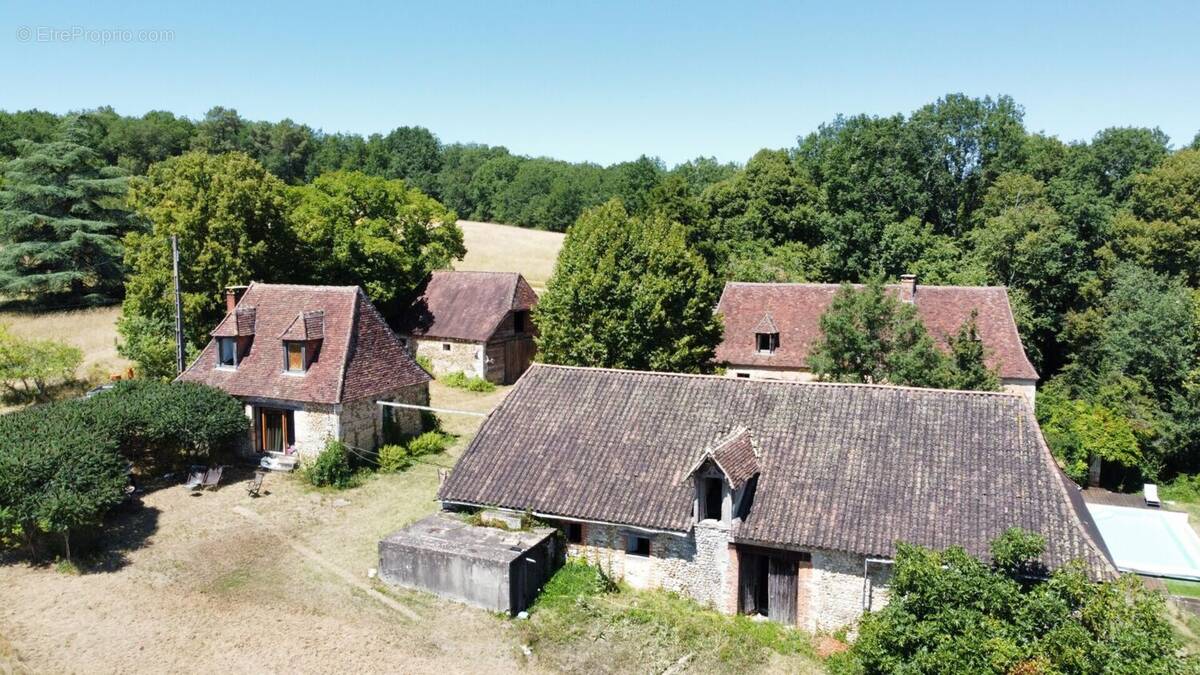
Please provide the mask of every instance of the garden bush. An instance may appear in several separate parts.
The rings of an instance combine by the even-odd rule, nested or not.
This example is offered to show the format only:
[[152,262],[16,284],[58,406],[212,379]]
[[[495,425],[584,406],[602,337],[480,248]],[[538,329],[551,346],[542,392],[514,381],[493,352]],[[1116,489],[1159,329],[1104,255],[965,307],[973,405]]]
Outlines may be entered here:
[[357,484],[356,474],[351,465],[349,453],[345,445],[341,441],[330,440],[316,458],[304,464],[301,469],[301,474],[304,479],[311,484],[318,487],[334,487],[339,489],[351,487]]
[[143,470],[207,457],[210,453],[228,451],[246,432],[249,424],[239,402],[221,391],[200,384],[129,381],[91,398],[45,404],[0,416],[0,540],[0,546],[24,545],[33,554],[39,537],[48,534],[61,535],[69,555],[71,532],[99,524],[111,508],[122,501],[130,466]]
[[432,375],[433,369],[432,359],[427,355],[417,355],[415,359],[418,365],[422,367],[426,371]]
[[412,438],[403,443],[385,445],[379,449],[379,460],[380,470],[389,473],[398,472],[406,469],[412,465],[416,459],[422,456],[441,453],[448,447],[451,439],[448,435],[438,431],[429,431]]
[[454,372],[443,376],[438,380],[449,386],[474,392],[486,393],[494,391],[496,387],[493,383],[485,379],[473,376],[468,376],[461,372]]

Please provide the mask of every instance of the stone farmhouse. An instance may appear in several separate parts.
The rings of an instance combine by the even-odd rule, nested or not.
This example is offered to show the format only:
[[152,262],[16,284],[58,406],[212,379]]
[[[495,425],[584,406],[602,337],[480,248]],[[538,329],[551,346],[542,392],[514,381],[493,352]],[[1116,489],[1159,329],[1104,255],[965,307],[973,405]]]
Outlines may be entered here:
[[529,315],[537,301],[537,295],[521,275],[516,273],[484,272],[435,271],[401,317],[399,332],[412,354],[429,358],[434,374],[460,372],[502,384],[511,384],[525,372],[533,358],[535,329]]
[[[716,353],[716,359],[726,367],[730,377],[808,381],[814,378],[808,367],[809,351],[821,337],[820,320],[840,286],[835,284],[730,282],[725,286],[717,310],[724,319],[724,338]],[[977,312],[978,335],[984,345],[987,365],[998,373],[1004,390],[1025,395],[1032,404],[1035,398],[1038,375],[1025,354],[1009,302],[1005,287],[919,286],[914,275],[904,275],[900,284],[886,287],[903,301],[914,304],[923,323],[934,339],[942,346],[969,318],[973,310]]]
[[178,378],[220,388],[244,402],[252,426],[245,450],[277,457],[317,454],[331,438],[369,451],[384,441],[385,428],[396,433],[419,433],[421,424],[419,412],[377,405],[380,400],[427,405],[430,375],[418,366],[362,290],[355,286],[335,287],[252,283],[249,287],[227,289],[227,314],[211,333],[212,337],[199,356]]
[[956,545],[986,560],[990,541],[1013,526],[1040,533],[1048,544],[1040,565],[1049,570],[1078,559],[1095,579],[1110,578],[1116,571],[1074,484],[1058,470],[1028,404],[1018,395],[849,384],[791,382],[534,365],[488,418],[439,491],[444,509],[484,508],[531,513],[562,528],[570,555],[586,557],[636,587],[662,586],[729,613],[759,614],[810,630],[833,630],[886,603],[897,540],[940,549]]

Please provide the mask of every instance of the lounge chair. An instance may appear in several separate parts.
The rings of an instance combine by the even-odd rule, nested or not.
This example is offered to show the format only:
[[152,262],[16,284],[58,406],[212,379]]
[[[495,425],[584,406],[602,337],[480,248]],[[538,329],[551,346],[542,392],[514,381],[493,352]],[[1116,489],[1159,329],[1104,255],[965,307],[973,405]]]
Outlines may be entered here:
[[1144,485],[1144,490],[1143,490],[1145,502],[1147,506],[1156,507],[1161,507],[1157,485],[1148,483]]
[[206,473],[202,484],[201,485],[201,489],[211,489],[215,490],[219,485],[223,471],[223,466],[217,466]]
[[184,487],[189,490],[193,490],[200,489],[204,483],[205,479],[208,472],[202,469],[198,470],[193,469],[189,474],[187,479],[184,484]]
[[250,497],[258,497],[266,474],[267,472],[263,470],[256,470],[254,476],[249,482],[247,486],[247,491]]

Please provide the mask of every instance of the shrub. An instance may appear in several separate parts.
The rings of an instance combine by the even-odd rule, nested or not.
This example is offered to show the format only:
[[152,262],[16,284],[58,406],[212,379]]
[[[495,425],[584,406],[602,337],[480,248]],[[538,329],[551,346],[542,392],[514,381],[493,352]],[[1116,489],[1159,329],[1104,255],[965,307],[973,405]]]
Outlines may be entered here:
[[406,469],[412,465],[417,458],[426,455],[437,454],[443,452],[450,442],[450,436],[437,431],[429,431],[410,439],[406,443],[384,445],[379,451],[379,460],[380,470],[389,473],[398,472]]
[[408,468],[413,462],[413,457],[409,452],[409,448],[404,444],[389,444],[382,446],[379,450],[379,458],[380,470],[387,473],[393,473],[401,471]]
[[204,457],[213,452],[224,450],[245,434],[249,426],[240,403],[220,390],[193,383],[129,381],[92,398],[47,404],[0,416],[0,538],[0,544],[23,543],[32,553],[40,534],[61,535],[69,556],[71,532],[100,523],[106,512],[122,500],[130,463],[144,468]]
[[1092,583],[1077,562],[1061,568],[1040,582],[1023,574],[1042,551],[1042,540],[1011,530],[992,543],[994,565],[989,566],[956,546],[940,552],[902,543],[898,544],[890,603],[880,611],[866,615],[860,623],[858,639],[840,667],[846,671],[869,672],[1009,673],[1016,672],[1192,672],[1195,665],[1178,656],[1179,641],[1166,617],[1163,595],[1147,590],[1138,578],[1128,574],[1115,581]]
[[311,484],[318,487],[333,487],[341,489],[351,487],[357,484],[357,477],[351,466],[349,453],[345,445],[341,441],[330,440],[314,460],[305,463],[301,469],[301,476]]
[[75,373],[83,358],[82,352],[79,348],[54,340],[23,339],[11,334],[5,325],[0,325],[0,383],[19,400],[30,399],[45,401],[51,399],[51,389],[54,385],[66,383],[74,379]]
[[433,368],[432,359],[427,355],[417,355],[415,359],[418,365],[422,367],[427,372],[431,374],[433,373]]
[[450,441],[450,437],[446,434],[436,431],[430,431],[421,434],[409,441],[408,445],[409,453],[414,457],[434,454],[438,454],[446,450]]
[[474,392],[478,392],[483,393],[495,391],[495,385],[485,379],[473,376],[469,376],[461,372],[455,372],[442,376],[439,380],[443,383],[449,386]]

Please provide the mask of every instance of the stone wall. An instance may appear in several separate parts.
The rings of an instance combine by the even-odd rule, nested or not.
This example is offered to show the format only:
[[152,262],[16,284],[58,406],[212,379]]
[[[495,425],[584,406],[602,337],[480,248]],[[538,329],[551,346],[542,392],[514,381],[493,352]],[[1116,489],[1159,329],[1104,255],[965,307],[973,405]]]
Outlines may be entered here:
[[824,550],[812,550],[812,569],[809,580],[807,598],[809,605],[808,617],[801,617],[800,626],[810,631],[833,631],[852,623],[861,617],[865,609],[874,611],[883,607],[888,602],[891,573],[891,564],[870,563],[866,565],[867,577],[864,582],[864,570],[865,556]]
[[462,372],[470,376],[485,377],[484,345],[476,342],[437,338],[424,339],[409,337],[408,346],[411,353],[419,357],[427,357],[431,362],[434,376],[455,372]]
[[340,422],[340,439],[347,444],[366,450],[374,450],[386,441],[383,426],[384,415],[391,415],[396,425],[396,433],[409,435],[419,433],[421,429],[420,412],[416,410],[392,408],[386,410],[375,402],[382,400],[419,405],[428,405],[429,396],[427,383],[423,383],[399,389],[383,396],[371,397],[349,402],[342,406]]
[[[695,527],[692,533],[686,536],[663,533],[644,533],[615,526],[592,524],[583,524],[583,543],[568,545],[568,555],[582,558],[600,567],[615,578],[621,578],[635,588],[661,588],[680,593],[725,612],[727,576],[730,566],[728,526],[709,520]],[[638,556],[626,552],[626,533],[639,534],[650,538],[650,556]]]
[[1036,380],[1031,380],[1008,378],[1002,378],[1001,383],[1001,389],[1007,392],[1019,394],[1025,396],[1031,405],[1035,404],[1036,394]]
[[806,382],[815,380],[814,376],[809,370],[790,368],[776,368],[757,366],[737,366],[729,365],[726,370],[726,376],[731,377],[748,376],[748,379],[765,380],[775,380]]
[[340,410],[341,406],[335,405],[309,403],[293,413],[296,433],[295,445],[301,457],[308,458],[314,457],[324,449],[329,439],[338,439]]

